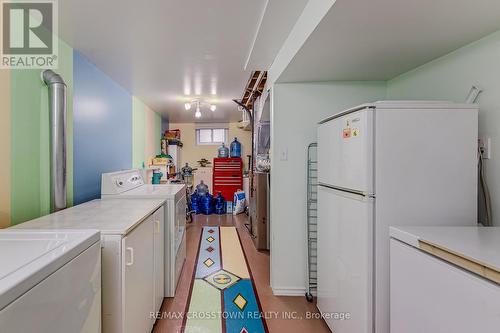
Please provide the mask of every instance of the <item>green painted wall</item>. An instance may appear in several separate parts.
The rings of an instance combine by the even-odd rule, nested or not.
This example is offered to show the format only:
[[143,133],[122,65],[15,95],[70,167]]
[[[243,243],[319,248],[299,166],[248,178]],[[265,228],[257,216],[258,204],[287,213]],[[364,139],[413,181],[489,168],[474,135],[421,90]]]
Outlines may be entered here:
[[3,161],[0,165],[0,229],[10,225],[11,196],[10,191],[10,179],[11,141],[11,123],[10,119],[11,115],[10,76],[10,70],[0,70],[0,155],[3,159]]
[[156,152],[160,153],[161,151],[161,141],[160,141],[162,134],[162,118],[159,114],[155,113],[154,114],[154,134],[153,132],[154,138],[153,136],[154,142],[154,148]]
[[[26,221],[50,213],[50,207],[49,112],[47,87],[41,81],[41,70],[3,70],[0,76],[1,97],[0,104],[1,135],[0,149],[6,161],[0,180],[3,191],[0,191],[0,228]],[[132,97],[132,139],[131,146],[133,159],[131,167],[142,168],[143,161],[146,165],[151,157],[160,152],[161,116],[149,108],[136,97]],[[54,70],[63,77],[67,85],[67,179],[68,205],[73,205],[73,87],[73,49],[62,40],[58,40],[59,44],[59,68]]]
[[[500,31],[484,38],[389,81],[387,87],[387,94],[389,99],[422,99],[445,100],[460,102],[464,101],[472,85],[477,85],[484,90],[478,101],[480,109],[479,114],[479,136],[491,137],[491,150],[492,158],[485,161],[485,171],[492,197],[493,221],[496,226],[500,226],[500,77],[499,73],[500,49]],[[483,214],[482,199],[479,199],[479,218],[481,221]]]
[[161,145],[160,141],[161,135],[161,125],[162,119],[160,115],[152,110],[136,97],[132,97],[132,112],[133,122],[132,127],[133,131],[132,138],[132,152],[133,168],[142,168],[143,164],[147,166],[151,158],[160,153],[161,149]]
[[[48,90],[41,80],[40,74],[42,70],[12,70],[10,75],[11,95],[11,200],[11,224],[19,223],[46,214],[50,211],[50,175],[49,148],[49,123]],[[72,48],[59,39],[59,67],[56,71],[64,78],[68,87],[67,91],[68,105],[67,133],[68,143],[67,153],[68,157],[67,165],[68,179],[68,202],[72,204],[73,193],[72,178],[73,167],[72,160],[73,139],[72,122],[73,61]]]
[[294,290],[301,290],[305,284],[305,277],[303,273],[303,268],[306,264],[305,252],[301,246],[291,248],[289,244],[302,244],[306,238],[304,226],[304,216],[306,216],[306,207],[303,194],[307,192],[306,176],[307,147],[309,143],[317,141],[317,123],[334,113],[362,103],[384,99],[386,92],[385,82],[366,82],[322,82],[273,84],[271,96],[271,149],[274,156],[278,156],[283,152],[287,152],[287,161],[277,158],[271,158],[271,169],[276,171],[271,178],[271,233],[274,237],[271,246],[271,265],[273,269],[271,276],[271,285],[276,292],[281,289]]

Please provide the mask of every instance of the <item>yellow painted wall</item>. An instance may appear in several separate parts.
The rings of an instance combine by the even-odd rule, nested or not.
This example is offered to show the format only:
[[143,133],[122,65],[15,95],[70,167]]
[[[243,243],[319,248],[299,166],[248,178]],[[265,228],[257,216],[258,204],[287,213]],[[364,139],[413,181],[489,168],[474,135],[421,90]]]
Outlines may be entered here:
[[152,110],[140,100],[137,97],[133,96],[132,101],[133,123],[132,147],[133,165],[134,168],[142,168],[143,165],[148,166],[154,157],[161,152],[160,146],[161,134],[161,116]]
[[[217,157],[217,150],[219,146],[213,145],[196,145],[196,139],[195,135],[196,123],[169,123],[169,129],[181,129],[181,140],[183,144],[181,155],[181,165],[183,165],[187,162],[193,167],[198,166],[197,161],[204,157],[212,162],[213,157]],[[242,146],[242,154],[241,154],[244,164],[244,169],[248,171],[248,158],[245,156],[251,154],[251,131],[244,131],[238,128],[236,122],[228,124],[229,132],[229,144],[237,137]]]
[[2,163],[0,163],[0,228],[4,228],[10,225],[10,180],[11,140],[10,130],[11,126],[10,113],[10,79],[9,70],[0,70],[0,156],[2,156]]

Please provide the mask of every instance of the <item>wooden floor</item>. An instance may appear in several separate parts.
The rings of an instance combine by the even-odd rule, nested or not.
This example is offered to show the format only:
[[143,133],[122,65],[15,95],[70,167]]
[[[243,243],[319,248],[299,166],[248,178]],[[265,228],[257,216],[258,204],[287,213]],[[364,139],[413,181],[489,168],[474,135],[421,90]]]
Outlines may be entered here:
[[[249,234],[244,225],[247,221],[247,217],[243,214],[237,216],[225,215],[196,216],[194,222],[187,225],[187,256],[175,298],[166,298],[162,307],[162,318],[158,319],[153,332],[158,333],[168,333],[181,332],[184,313],[195,266],[196,255],[201,231],[203,226],[234,226],[238,229],[246,256],[250,266],[264,314],[268,316],[267,323],[270,332],[312,332],[317,333],[330,332],[323,319],[305,319],[307,313],[317,313],[317,307],[312,303],[308,303],[304,297],[282,297],[273,296],[270,286],[269,259],[269,253],[256,251]],[[201,326],[199,332],[204,332]]]

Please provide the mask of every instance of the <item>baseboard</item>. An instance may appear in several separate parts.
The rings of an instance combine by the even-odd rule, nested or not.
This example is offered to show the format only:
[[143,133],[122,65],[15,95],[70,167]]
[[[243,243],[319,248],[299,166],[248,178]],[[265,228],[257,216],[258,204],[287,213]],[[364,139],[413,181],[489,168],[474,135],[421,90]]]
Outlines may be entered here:
[[273,295],[278,296],[304,296],[306,292],[305,288],[293,288],[272,287]]

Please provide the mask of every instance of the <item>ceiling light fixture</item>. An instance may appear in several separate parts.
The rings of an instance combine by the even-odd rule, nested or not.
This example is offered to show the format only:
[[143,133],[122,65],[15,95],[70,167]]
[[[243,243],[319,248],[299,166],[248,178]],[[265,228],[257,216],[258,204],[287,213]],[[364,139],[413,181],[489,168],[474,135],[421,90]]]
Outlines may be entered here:
[[184,104],[185,110],[187,111],[191,110],[192,107],[196,107],[195,116],[197,118],[201,118],[201,107],[204,106],[208,107],[212,112],[215,112],[217,108],[217,104],[211,103],[205,100],[198,99],[194,99],[194,100],[189,101]]
[[195,115],[196,118],[200,118],[201,116],[201,114],[199,102],[198,102],[196,110]]

